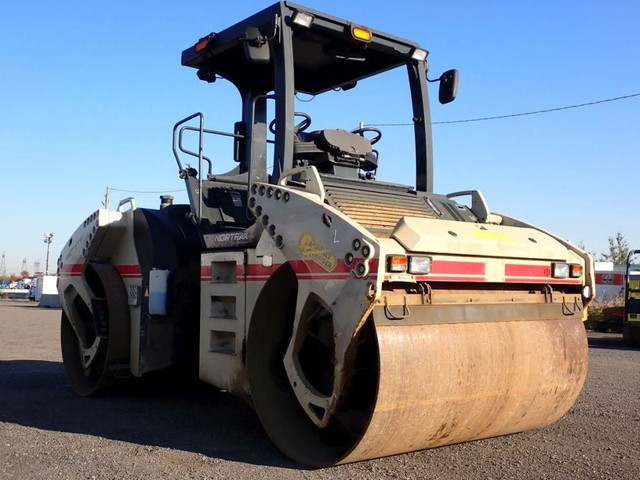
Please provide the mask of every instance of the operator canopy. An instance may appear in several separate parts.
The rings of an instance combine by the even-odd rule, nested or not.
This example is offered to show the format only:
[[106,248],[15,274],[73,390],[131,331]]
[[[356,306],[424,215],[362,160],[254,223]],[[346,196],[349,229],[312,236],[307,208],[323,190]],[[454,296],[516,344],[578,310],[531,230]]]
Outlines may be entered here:
[[[281,172],[296,165],[303,155],[317,154],[299,142],[313,142],[318,149],[326,150],[316,137],[299,135],[301,129],[294,129],[295,93],[314,95],[337,89],[347,90],[356,86],[358,81],[398,67],[406,67],[410,87],[416,161],[416,190],[433,191],[431,137],[426,74],[428,52],[415,43],[287,2],[280,2],[218,33],[212,33],[182,52],[182,64],[197,69],[200,80],[213,82],[218,78],[225,78],[234,84],[243,98],[242,132],[238,138],[246,139],[243,150],[245,157],[241,170],[249,170],[252,182],[266,180],[265,149],[266,99],[275,99],[274,158],[272,178],[279,178]],[[457,70],[450,70],[439,77],[439,103],[453,102],[457,90]],[[325,143],[331,151],[338,151],[348,162],[351,151],[361,152],[352,139],[345,143],[345,135],[328,135],[336,138]],[[356,153],[358,167],[368,171],[375,170],[377,162],[371,161],[371,153]],[[315,158],[308,160],[328,173],[332,170],[333,159]]]
[[[318,12],[286,2],[280,2],[245,20],[218,33],[212,33],[182,53],[182,65],[198,68],[198,78],[212,82],[218,76],[228,79],[241,90],[251,89],[267,92],[275,90],[274,70],[283,62],[286,70],[293,73],[296,91],[313,95],[337,88],[349,89],[359,80],[404,65],[412,60],[425,60],[428,52],[415,43],[373,30]],[[273,43],[283,42],[284,46],[282,50],[271,47]]]

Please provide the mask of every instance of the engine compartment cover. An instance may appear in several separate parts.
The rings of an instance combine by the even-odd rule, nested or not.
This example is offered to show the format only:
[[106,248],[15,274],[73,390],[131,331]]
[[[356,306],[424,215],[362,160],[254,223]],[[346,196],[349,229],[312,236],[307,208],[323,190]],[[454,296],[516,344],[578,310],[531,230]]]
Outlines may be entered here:
[[391,236],[409,251],[415,252],[438,253],[446,253],[452,255],[466,255],[488,257],[499,257],[554,260],[565,261],[569,254],[568,250],[552,237],[532,228],[512,227],[499,225],[470,223],[447,220],[435,220],[424,218],[409,217],[405,216],[399,220]]

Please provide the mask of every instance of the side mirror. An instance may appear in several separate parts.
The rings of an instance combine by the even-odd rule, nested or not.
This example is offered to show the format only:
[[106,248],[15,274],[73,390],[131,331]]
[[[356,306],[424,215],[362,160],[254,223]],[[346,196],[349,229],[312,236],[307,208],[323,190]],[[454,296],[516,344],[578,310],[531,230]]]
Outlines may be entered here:
[[452,102],[456,98],[458,89],[458,70],[453,69],[443,73],[440,78],[439,93],[439,102],[442,104],[446,104]]
[[267,39],[262,35],[257,27],[249,27],[245,29],[245,34],[242,39],[244,46],[245,55],[248,61],[255,64],[262,64],[269,63],[271,59],[269,45]]

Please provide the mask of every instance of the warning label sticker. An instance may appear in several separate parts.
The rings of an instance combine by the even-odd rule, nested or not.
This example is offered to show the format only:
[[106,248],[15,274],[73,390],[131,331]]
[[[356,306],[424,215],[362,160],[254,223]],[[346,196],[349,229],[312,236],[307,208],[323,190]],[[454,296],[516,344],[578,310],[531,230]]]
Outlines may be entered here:
[[336,267],[337,263],[336,258],[326,247],[317,241],[312,233],[307,231],[300,236],[298,244],[298,248],[301,254],[312,259],[325,270],[328,272],[332,272]]

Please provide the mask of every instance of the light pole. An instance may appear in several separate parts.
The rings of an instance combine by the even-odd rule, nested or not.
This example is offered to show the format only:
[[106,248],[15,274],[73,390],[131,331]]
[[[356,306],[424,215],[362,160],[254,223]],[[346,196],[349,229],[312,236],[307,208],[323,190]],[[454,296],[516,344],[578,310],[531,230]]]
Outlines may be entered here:
[[47,251],[45,267],[45,275],[48,275],[48,271],[49,253],[50,244],[52,243],[53,233],[47,233],[49,234],[44,234],[44,241],[47,245]]

